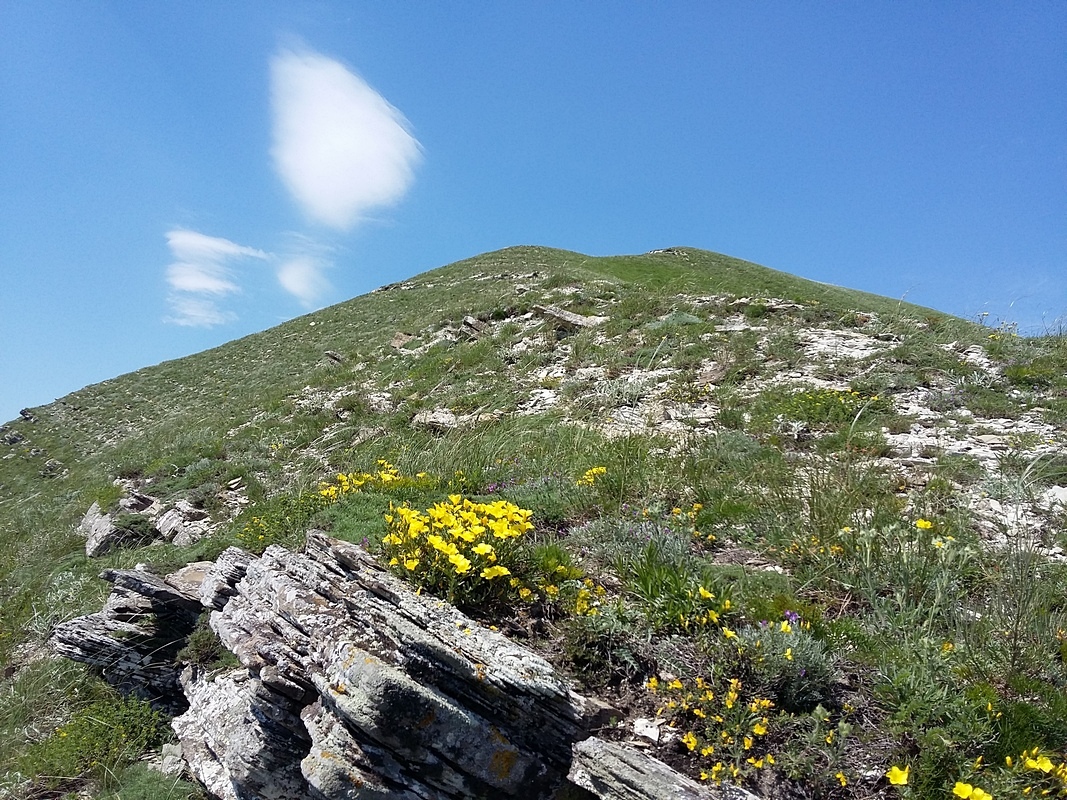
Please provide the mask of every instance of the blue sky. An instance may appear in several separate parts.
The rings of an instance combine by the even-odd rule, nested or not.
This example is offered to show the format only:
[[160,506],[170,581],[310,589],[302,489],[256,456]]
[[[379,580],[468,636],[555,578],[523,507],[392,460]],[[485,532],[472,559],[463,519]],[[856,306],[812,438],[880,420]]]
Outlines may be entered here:
[[503,246],[538,243],[603,256],[683,244],[718,251],[810,278],[894,296],[969,318],[984,312],[1034,331],[1067,315],[1067,4],[1061,2],[643,3],[53,2],[0,2],[0,421],[90,383],[201,350],[428,269]]

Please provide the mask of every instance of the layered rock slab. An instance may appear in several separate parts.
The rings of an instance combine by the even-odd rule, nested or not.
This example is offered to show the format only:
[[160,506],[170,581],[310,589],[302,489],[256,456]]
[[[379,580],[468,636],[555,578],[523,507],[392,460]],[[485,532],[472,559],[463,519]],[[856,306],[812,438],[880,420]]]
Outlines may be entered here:
[[[311,738],[301,765],[312,796],[389,797],[546,797],[565,777],[571,761],[571,743],[581,738],[597,706],[572,692],[541,657],[482,627],[442,600],[413,593],[358,547],[312,532],[302,555],[273,546],[248,566],[222,609],[211,614],[211,626],[247,670],[254,698],[271,695],[270,707],[257,713],[282,718],[303,717],[304,735]],[[198,683],[189,711],[174,722],[178,731],[199,727],[191,722],[212,708],[210,687]],[[249,754],[228,751],[221,737],[214,751],[220,764],[247,762]],[[206,777],[219,769],[190,760]],[[217,694],[230,691],[216,680]]]
[[[126,652],[131,624],[146,632],[161,619],[179,619],[189,627],[200,608],[212,609],[209,624],[242,665],[237,669],[212,672],[188,665],[177,680],[173,668],[153,691],[176,690],[184,713],[172,720],[189,770],[215,797],[232,800],[297,798],[371,800],[459,800],[463,798],[522,798],[530,800],[648,800],[715,798],[727,796],[693,782],[645,754],[589,736],[612,712],[603,704],[574,693],[544,658],[481,626],[444,601],[412,591],[358,546],[312,531],[302,554],[271,546],[258,558],[234,547],[226,551],[211,566],[197,564],[166,580],[139,570],[107,573],[115,586],[104,612],[68,623],[54,644],[63,654],[107,669],[137,661],[137,651]],[[124,689],[152,675],[122,672]]]

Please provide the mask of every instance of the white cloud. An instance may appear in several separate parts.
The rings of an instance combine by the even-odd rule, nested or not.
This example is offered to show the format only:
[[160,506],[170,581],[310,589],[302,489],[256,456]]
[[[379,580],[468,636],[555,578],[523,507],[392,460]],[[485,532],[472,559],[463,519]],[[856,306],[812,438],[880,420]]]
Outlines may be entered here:
[[226,239],[208,236],[188,229],[173,229],[166,234],[169,247],[176,259],[194,262],[220,262],[232,257],[243,256],[266,258],[267,254],[260,250],[240,245]]
[[421,156],[421,146],[409,132],[404,116],[366,83],[335,60],[310,52],[282,51],[272,60],[273,156],[275,168],[287,188],[311,219],[341,231],[352,227],[370,208],[393,204],[403,196],[413,180],[413,171]]
[[173,290],[187,292],[202,292],[219,295],[238,291],[238,286],[227,278],[225,269],[220,265],[175,262],[167,267],[167,280]]
[[300,255],[287,260],[280,265],[277,272],[278,281],[284,289],[296,297],[306,307],[313,307],[316,303],[331,287],[323,272],[330,265],[320,258],[310,255]]
[[191,327],[212,327],[231,321],[235,316],[231,313],[221,311],[213,300],[209,299],[178,295],[172,295],[168,301],[172,311],[172,315],[165,318],[164,321],[179,325]]
[[232,315],[219,310],[217,300],[226,295],[239,292],[240,288],[235,281],[231,263],[249,258],[265,260],[270,256],[261,250],[237,244],[229,240],[205,235],[198,232],[184,229],[174,229],[165,234],[174,261],[166,268],[166,278],[171,291],[167,300],[172,312],[166,321],[185,326],[209,327],[221,324],[232,319]]

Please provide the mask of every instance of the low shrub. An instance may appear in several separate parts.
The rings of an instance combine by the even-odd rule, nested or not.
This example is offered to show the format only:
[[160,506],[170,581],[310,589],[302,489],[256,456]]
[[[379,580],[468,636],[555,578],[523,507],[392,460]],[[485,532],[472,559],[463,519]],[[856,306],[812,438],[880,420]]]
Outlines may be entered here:
[[166,741],[170,734],[164,717],[143,700],[112,695],[97,700],[75,712],[70,721],[56,729],[48,738],[31,746],[20,764],[20,771],[25,774],[41,776],[36,779],[43,784],[42,789],[71,788],[87,775],[108,784],[109,780],[126,765],[138,759],[143,752]]

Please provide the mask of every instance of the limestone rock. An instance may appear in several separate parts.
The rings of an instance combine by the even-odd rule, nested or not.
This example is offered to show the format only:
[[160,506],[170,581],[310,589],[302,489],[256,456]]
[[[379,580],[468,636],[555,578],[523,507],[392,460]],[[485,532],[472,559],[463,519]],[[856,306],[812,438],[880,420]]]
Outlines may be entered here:
[[101,555],[116,545],[122,534],[114,525],[110,515],[103,513],[98,504],[94,502],[83,517],[78,529],[79,533],[86,537],[86,554],[89,558]]
[[[546,661],[495,633],[484,629],[441,600],[415,595],[358,547],[311,532],[305,555],[273,547],[252,563],[224,608],[212,615],[212,627],[254,676],[277,695],[320,707],[304,713],[312,739],[312,754],[344,743],[346,769],[358,764],[372,764],[379,784],[406,787],[421,797],[538,797],[546,794],[563,779],[569,764],[571,743],[580,737],[587,703],[568,689]],[[304,761],[303,771],[332,786],[342,779],[333,764],[310,759]]]
[[182,754],[192,773],[214,795],[223,800],[242,800],[246,798],[283,799],[305,796],[303,779],[299,772],[297,754],[308,749],[308,739],[291,700],[279,695],[241,669],[211,676],[189,667],[182,673],[182,685],[189,703],[189,710],[173,720],[172,725],[181,742]]
[[569,780],[601,800],[759,800],[756,796],[738,787],[713,788],[704,786],[676,772],[666,764],[646,754],[629,749],[619,744],[591,737],[574,745],[574,758],[569,774]]
[[610,318],[602,316],[586,316],[567,311],[551,305],[535,305],[534,309],[544,316],[554,321],[561,327],[570,329],[593,328],[605,323]]
[[200,561],[191,563],[173,573],[165,576],[164,581],[182,595],[195,602],[200,603],[200,590],[207,575],[214,566],[213,562],[207,561]]
[[129,513],[146,513],[151,514],[154,507],[158,507],[158,499],[149,495],[140,492],[132,491],[129,495],[119,500],[119,507]]
[[460,426],[460,422],[456,414],[447,408],[440,408],[428,411],[421,411],[415,414],[412,420],[412,425],[434,431],[445,432],[456,429]]
[[160,707],[175,711],[184,709],[185,700],[178,684],[178,673],[174,663],[175,656],[194,626],[202,607],[199,602],[165,582],[163,578],[150,572],[135,570],[105,570],[100,576],[114,585],[102,611],[60,623],[53,631],[50,642],[56,654],[97,667],[104,679],[124,693],[145,699]]
[[179,500],[174,507],[158,516],[155,521],[155,526],[163,538],[179,546],[189,546],[205,536],[210,530],[210,523],[207,519],[207,512],[196,508],[186,500]]
[[230,547],[221,554],[205,575],[200,585],[199,594],[201,602],[205,608],[220,610],[224,607],[228,599],[236,595],[238,582],[244,577],[249,565],[256,558],[251,553],[235,547]]

